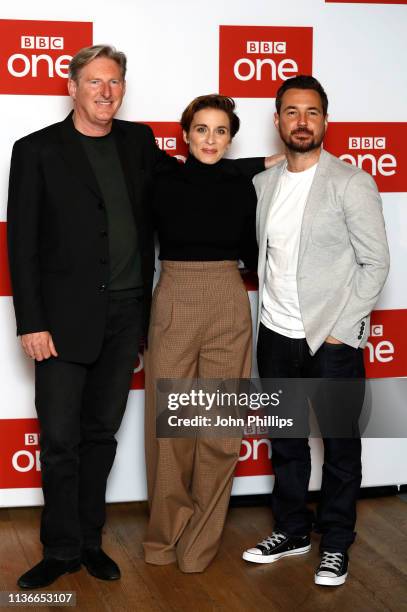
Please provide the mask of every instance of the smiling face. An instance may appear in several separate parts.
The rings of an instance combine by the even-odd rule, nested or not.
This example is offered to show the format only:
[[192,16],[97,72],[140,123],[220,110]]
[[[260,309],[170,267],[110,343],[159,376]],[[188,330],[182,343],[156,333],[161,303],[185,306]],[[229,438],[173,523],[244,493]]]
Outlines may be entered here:
[[204,108],[194,114],[188,133],[183,131],[184,141],[189,145],[189,149],[193,156],[201,162],[207,164],[213,164],[219,161],[224,155],[230,144],[231,140],[230,123],[228,115],[225,111],[213,108]]
[[121,105],[125,90],[125,84],[120,67],[114,60],[105,57],[101,57],[93,60],[81,69],[77,81],[69,79],[68,84],[68,90],[74,104],[74,122],[76,129],[82,133],[91,136],[98,136],[108,133],[111,128],[113,118]]
[[327,128],[327,116],[324,117],[320,95],[315,90],[307,89],[297,89],[293,88],[286,91],[283,95],[281,103],[280,114],[275,113],[274,121],[275,125],[279,131],[281,138],[289,150],[298,153],[305,153],[320,148]]

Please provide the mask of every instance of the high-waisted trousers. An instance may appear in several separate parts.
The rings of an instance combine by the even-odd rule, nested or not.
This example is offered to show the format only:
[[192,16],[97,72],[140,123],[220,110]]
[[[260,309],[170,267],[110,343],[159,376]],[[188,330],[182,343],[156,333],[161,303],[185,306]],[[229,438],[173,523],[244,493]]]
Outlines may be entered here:
[[180,569],[185,572],[202,572],[214,558],[218,550],[228,507],[234,471],[239,457],[241,438],[156,438],[156,421],[155,385],[158,378],[205,379],[246,378],[250,377],[252,354],[252,328],[249,300],[236,263],[232,261],[200,262],[163,261],[161,275],[153,296],[152,313],[145,363],[146,381],[146,397],[145,442],[150,519],[144,544],[146,562],[161,565],[177,561]]

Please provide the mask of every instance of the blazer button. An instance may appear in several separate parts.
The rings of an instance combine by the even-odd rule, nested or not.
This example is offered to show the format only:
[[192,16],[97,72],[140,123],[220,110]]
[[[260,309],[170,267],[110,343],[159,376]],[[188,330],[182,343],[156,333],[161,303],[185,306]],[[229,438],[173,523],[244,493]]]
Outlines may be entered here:
[[100,258],[100,264],[107,264],[108,262],[109,261],[105,258]]
[[103,283],[103,285],[102,283],[99,287],[99,291],[102,293],[106,290],[107,286],[107,285]]
[[99,202],[98,205],[98,209],[101,210],[105,210],[105,206],[103,202]]
[[102,230],[100,233],[101,238],[102,237],[106,237],[108,236],[108,232],[106,230]]

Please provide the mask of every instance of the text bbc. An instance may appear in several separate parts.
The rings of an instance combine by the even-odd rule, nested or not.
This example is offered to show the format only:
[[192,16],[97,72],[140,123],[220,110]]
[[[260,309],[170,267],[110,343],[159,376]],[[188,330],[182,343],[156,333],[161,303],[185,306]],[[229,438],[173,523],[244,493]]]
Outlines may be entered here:
[[386,137],[373,137],[369,136],[361,137],[354,137],[350,136],[348,140],[348,148],[360,150],[360,149],[369,150],[382,150],[386,148]]
[[272,41],[246,41],[246,52],[249,54],[255,53],[258,54],[285,54],[286,52],[287,45],[285,41],[276,42]]
[[64,47],[64,38],[59,36],[45,36],[23,35],[21,38],[21,49],[30,49],[43,50],[47,49],[58,50],[62,50]]
[[158,147],[163,150],[176,150],[177,146],[177,139],[174,137],[155,137],[156,142]]

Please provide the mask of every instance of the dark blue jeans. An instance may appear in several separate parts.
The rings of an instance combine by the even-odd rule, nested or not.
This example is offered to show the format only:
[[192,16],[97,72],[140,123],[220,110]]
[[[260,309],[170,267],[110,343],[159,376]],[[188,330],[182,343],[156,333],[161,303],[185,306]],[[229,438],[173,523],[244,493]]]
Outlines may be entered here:
[[[275,529],[294,536],[308,535],[314,525],[315,530],[322,534],[320,546],[322,550],[345,552],[355,539],[356,505],[359,493],[362,474],[361,469],[361,442],[357,434],[352,437],[340,438],[324,437],[324,459],[320,499],[316,516],[307,508],[306,501],[311,470],[310,448],[307,438],[273,438],[272,443],[275,484],[272,496],[272,507],[275,523]],[[360,403],[357,408],[361,411],[364,395],[364,376],[363,351],[344,344],[340,345],[325,344],[311,357],[306,339],[292,339],[271,331],[261,324],[257,350],[258,369],[261,378],[303,378],[358,379],[362,382],[352,400]],[[324,411],[341,409],[341,398],[332,387],[322,385],[317,402],[316,412],[323,418]],[[342,405],[345,414],[347,406]],[[304,402],[304,412],[308,408]]]
[[140,298],[116,298],[110,298],[102,351],[97,360],[90,365],[66,362],[53,358],[36,363],[36,406],[40,424],[41,467],[44,502],[41,524],[41,538],[44,548],[44,556],[62,559],[79,558],[82,547],[98,547],[101,543],[101,534],[105,519],[105,495],[107,479],[115,457],[117,443],[115,435],[120,426],[125,409],[132,375],[137,357],[142,325],[142,304]]

